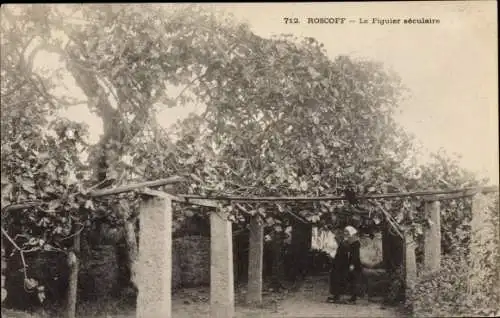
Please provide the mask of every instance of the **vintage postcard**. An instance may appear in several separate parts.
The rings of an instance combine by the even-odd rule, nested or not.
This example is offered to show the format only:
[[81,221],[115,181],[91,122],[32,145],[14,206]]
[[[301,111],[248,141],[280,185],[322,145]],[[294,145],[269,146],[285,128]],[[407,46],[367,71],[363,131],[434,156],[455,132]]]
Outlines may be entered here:
[[493,1],[363,1],[355,2],[222,3],[8,4],[1,6],[1,120],[2,314],[8,317],[225,317],[414,317],[499,316],[499,219],[498,58],[497,3]]

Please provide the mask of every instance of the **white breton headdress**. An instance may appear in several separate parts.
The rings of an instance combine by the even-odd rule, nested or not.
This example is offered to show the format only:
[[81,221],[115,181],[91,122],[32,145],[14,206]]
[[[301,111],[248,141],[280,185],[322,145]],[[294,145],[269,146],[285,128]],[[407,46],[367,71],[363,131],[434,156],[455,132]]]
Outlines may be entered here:
[[345,227],[345,230],[352,236],[356,234],[357,232],[357,230],[352,226],[349,226]]

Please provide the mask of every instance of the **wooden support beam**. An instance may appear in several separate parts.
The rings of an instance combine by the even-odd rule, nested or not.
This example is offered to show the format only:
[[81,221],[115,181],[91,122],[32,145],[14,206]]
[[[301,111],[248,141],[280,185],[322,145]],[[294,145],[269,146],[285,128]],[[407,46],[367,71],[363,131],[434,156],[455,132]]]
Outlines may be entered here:
[[425,202],[425,210],[426,216],[431,222],[430,226],[425,230],[424,237],[424,268],[426,272],[430,273],[438,271],[440,268],[441,252],[441,248],[440,205],[440,201],[436,201],[432,202]]
[[459,189],[447,191],[441,191],[444,193],[438,193],[432,194],[423,198],[424,201],[431,201],[429,202],[438,201],[458,199],[466,197],[472,197],[479,193],[486,194],[498,192],[499,190],[498,186],[488,186],[484,187],[470,188]]
[[173,201],[182,201],[183,199],[174,195],[167,193],[168,192],[154,190],[147,188],[140,190],[141,194],[142,193],[150,196],[162,198],[167,199]]
[[[430,201],[445,200],[464,197],[465,196],[472,196],[476,193],[492,193],[499,192],[499,186],[482,186],[470,188],[443,190],[433,190],[409,192],[397,193],[371,194],[359,196],[358,199],[362,200],[379,199],[397,199],[405,197],[421,197],[426,201]],[[281,197],[229,196],[205,196],[184,194],[179,196],[185,199],[182,202],[194,202],[193,199],[241,202],[249,201],[260,202],[276,202],[325,201],[342,201],[347,199],[342,196],[294,197]],[[117,188],[96,190],[89,192],[90,196],[95,197],[117,194],[140,189],[145,187],[168,186],[183,181],[182,177],[175,176],[175,177],[129,185]],[[33,202],[26,202],[16,203],[2,208],[2,212],[9,212],[23,209],[31,207],[39,206],[44,203],[37,200]]]
[[181,196],[174,195],[167,192],[149,189],[150,188],[147,188],[140,190],[141,193],[152,196],[169,199],[169,200],[182,203],[186,203],[196,205],[207,207],[215,208],[219,207],[217,201],[205,199],[193,199],[185,198]]
[[194,199],[184,198],[181,202],[189,203],[190,204],[202,206],[207,207],[217,208],[218,206],[218,205],[217,201],[213,200],[203,199]]
[[17,203],[6,206],[2,208],[2,213],[6,213],[16,211],[34,207],[39,206],[43,204],[43,201],[28,201],[30,202]]
[[136,316],[139,318],[171,318],[171,312],[172,247],[172,208],[171,199],[155,197],[142,201],[140,209],[140,222],[141,228],[139,246],[139,256],[137,278],[138,288],[137,307]]
[[232,232],[232,224],[228,219],[226,214],[221,211],[217,211],[210,214],[211,244],[211,255],[210,260],[211,264],[210,271],[210,317],[225,318],[232,318],[234,315],[234,284],[233,261]]
[[95,197],[105,196],[127,192],[143,188],[163,186],[180,182],[184,180],[183,178],[178,176],[157,180],[144,182],[140,183],[132,184],[116,188],[95,190],[90,192],[90,196]]
[[253,216],[250,221],[249,254],[248,280],[247,303],[250,305],[262,305],[263,271],[264,231],[264,227],[258,216]]
[[[289,201],[287,202],[308,201],[342,201],[347,199],[343,196],[332,195],[322,196],[280,196],[282,197],[274,196],[264,197],[254,196],[228,196],[224,195],[208,196],[185,194],[183,197],[191,199],[195,198],[200,199],[205,199],[226,201],[243,202],[249,201],[260,202],[282,202]],[[396,199],[406,197],[422,197],[436,195],[452,194],[469,195],[469,196],[479,192],[484,193],[491,193],[500,191],[498,186],[481,186],[477,187],[445,190],[431,190],[395,193],[373,194],[362,195],[357,198],[360,199]]]

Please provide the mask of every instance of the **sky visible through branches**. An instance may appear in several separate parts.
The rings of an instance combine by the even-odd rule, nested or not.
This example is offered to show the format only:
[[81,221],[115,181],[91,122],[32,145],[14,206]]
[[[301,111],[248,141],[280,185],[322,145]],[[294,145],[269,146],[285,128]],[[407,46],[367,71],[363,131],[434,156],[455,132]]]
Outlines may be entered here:
[[[253,32],[260,36],[268,38],[275,34],[288,33],[298,36],[311,36],[323,43],[331,59],[342,54],[379,61],[399,74],[405,85],[412,91],[409,97],[401,106],[401,112],[397,118],[403,127],[415,135],[422,146],[422,160],[426,160],[428,151],[436,151],[441,148],[448,152],[460,155],[463,166],[491,179],[491,183],[498,183],[498,111],[497,96],[496,21],[487,12],[494,9],[495,2],[475,3],[473,9],[470,4],[446,2],[439,5],[416,3],[397,3],[329,4],[316,3],[304,4],[247,4],[215,5],[221,9],[231,13],[238,19],[248,22]],[[440,18],[441,25],[314,25],[305,23],[306,17],[321,17],[326,15],[330,16],[355,18],[422,17]],[[73,120],[84,122],[89,125],[91,142],[96,142],[102,132],[102,124],[98,117],[89,113],[88,108],[75,106],[65,110],[64,115]],[[184,107],[168,108],[158,114],[157,120],[166,128],[194,111],[203,112],[203,105],[189,105]],[[54,70],[61,66],[56,54],[41,52],[35,60],[35,66],[43,72]],[[83,94],[77,87],[69,74],[62,74],[60,91],[69,93],[76,99],[86,100]],[[299,17],[304,21],[297,25],[285,24],[283,17]],[[175,97],[183,88],[172,88],[168,93]]]

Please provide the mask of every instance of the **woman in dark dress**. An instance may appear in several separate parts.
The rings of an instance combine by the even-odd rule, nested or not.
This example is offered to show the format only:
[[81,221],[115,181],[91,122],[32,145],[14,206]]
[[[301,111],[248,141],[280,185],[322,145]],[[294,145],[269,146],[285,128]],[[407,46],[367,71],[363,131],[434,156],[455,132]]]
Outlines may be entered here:
[[357,234],[357,230],[351,226],[347,226],[344,230],[342,237],[340,235],[336,235],[338,246],[335,256],[332,263],[332,268],[330,272],[330,292],[331,296],[328,299],[329,302],[335,302],[339,301],[341,295],[347,292],[351,294],[350,302],[354,302],[357,300],[358,292],[358,285],[362,270],[360,258],[360,243]]

